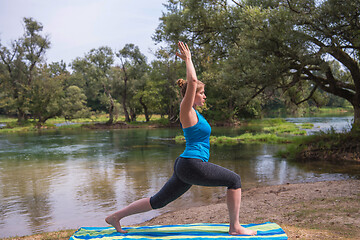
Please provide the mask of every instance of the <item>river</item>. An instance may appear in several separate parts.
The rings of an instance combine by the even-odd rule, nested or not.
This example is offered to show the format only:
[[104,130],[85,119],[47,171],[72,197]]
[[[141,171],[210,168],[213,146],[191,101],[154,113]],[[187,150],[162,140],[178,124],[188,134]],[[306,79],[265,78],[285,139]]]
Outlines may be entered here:
[[[157,192],[172,174],[174,160],[184,150],[184,145],[174,143],[170,139],[182,133],[180,129],[121,129],[123,130],[100,131],[84,130],[0,135],[0,237],[19,236],[64,229],[74,229],[84,226],[106,226],[104,219],[108,214],[140,198],[150,196]],[[333,165],[321,162],[313,163],[295,163],[273,156],[283,145],[257,144],[241,144],[234,146],[211,146],[211,162],[228,168],[240,174],[242,179],[243,189],[259,186],[291,183],[360,178],[359,167]],[[225,188],[194,187],[179,199],[162,209],[125,218],[123,224],[137,224],[169,211],[206,204],[225,194]],[[329,123],[329,119],[301,119],[289,118],[288,120],[299,124],[304,121],[318,124],[309,133],[330,128],[336,122],[336,130],[341,130],[352,117],[345,119],[333,118]],[[229,128],[213,128],[213,135],[235,135],[244,130]]]

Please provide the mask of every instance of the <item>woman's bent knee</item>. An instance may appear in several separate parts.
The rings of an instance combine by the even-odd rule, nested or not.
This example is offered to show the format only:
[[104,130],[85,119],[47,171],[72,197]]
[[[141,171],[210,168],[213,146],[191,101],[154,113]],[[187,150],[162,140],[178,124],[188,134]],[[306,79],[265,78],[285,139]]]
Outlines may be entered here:
[[231,185],[227,187],[229,188],[227,189],[237,189],[241,188],[241,178],[238,174],[234,174],[233,180]]
[[150,198],[150,204],[153,210],[154,209],[159,209],[164,207],[170,202],[161,201],[155,198],[157,197],[154,196]]

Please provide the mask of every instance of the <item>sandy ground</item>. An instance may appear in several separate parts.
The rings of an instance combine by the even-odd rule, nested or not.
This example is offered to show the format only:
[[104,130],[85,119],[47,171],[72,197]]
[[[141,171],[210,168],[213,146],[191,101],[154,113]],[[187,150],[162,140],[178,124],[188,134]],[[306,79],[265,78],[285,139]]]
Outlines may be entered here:
[[[360,180],[348,180],[346,181],[332,181],[311,183],[293,184],[274,186],[261,187],[243,191],[241,212],[240,214],[242,223],[259,223],[269,221],[278,223],[285,231],[290,239],[360,239]],[[228,222],[228,215],[224,197],[210,205],[172,212],[164,214],[144,223],[144,225],[169,224],[181,224],[202,222],[219,223]]]
[[[360,180],[348,180],[344,181],[334,181],[280,185],[255,188],[243,191],[241,214],[241,222],[245,224],[248,223],[259,223],[269,221],[278,223],[285,231],[290,239],[312,239],[316,240],[345,239],[360,239]],[[217,223],[228,223],[228,214],[224,196],[214,200],[214,204],[171,212],[156,217],[140,225],[156,225],[196,223],[204,222]],[[41,240],[46,239],[50,240],[57,239],[65,240],[69,238],[75,230],[68,230],[55,232],[39,234],[25,237],[9,238],[13,240]]]

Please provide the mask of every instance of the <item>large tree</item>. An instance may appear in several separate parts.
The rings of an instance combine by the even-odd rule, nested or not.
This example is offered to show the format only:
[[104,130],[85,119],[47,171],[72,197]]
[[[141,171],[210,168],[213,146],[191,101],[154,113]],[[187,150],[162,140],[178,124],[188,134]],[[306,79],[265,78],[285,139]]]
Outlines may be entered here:
[[156,53],[157,60],[152,61],[151,66],[150,78],[151,78],[153,86],[157,93],[156,98],[158,106],[158,112],[162,115],[167,115],[170,123],[178,122],[180,100],[180,89],[177,87],[176,80],[181,77],[185,78],[186,74],[184,65],[183,65],[182,61],[176,60],[172,53],[174,52],[172,49],[160,48]]
[[34,79],[29,90],[29,94],[30,96],[28,104],[28,110],[34,120],[37,121],[37,125],[40,126],[44,124],[48,119],[58,116],[61,116],[63,107],[64,99],[63,79],[65,78],[65,75],[60,74],[52,75],[50,68],[44,66],[38,71],[40,71]]
[[[145,75],[148,70],[148,66],[146,57],[141,52],[139,48],[133,44],[127,44],[115,55],[120,59],[121,67],[120,65],[121,73],[120,77],[123,79],[123,84],[119,84],[117,90],[121,100],[125,116],[125,120],[128,122],[136,120],[136,116],[139,111],[136,106],[140,105],[146,116],[148,110],[146,104],[143,100],[144,100],[144,94],[141,94],[145,89],[147,79],[148,79]],[[136,96],[136,99],[133,98]]]
[[[275,83],[285,91],[292,88],[301,89],[306,88],[310,89],[309,94],[298,102],[313,98],[318,89],[322,90],[340,97],[350,102],[354,109],[354,126],[360,126],[360,70],[359,66],[360,34],[360,2],[348,0],[306,1],[298,0],[296,1],[272,1],[271,5],[263,1],[249,1],[249,5],[242,16],[247,18],[248,25],[244,26],[244,32],[248,34],[240,38],[246,50],[252,49],[259,62],[263,61],[266,68],[277,68],[267,76],[271,80],[269,85]],[[340,77],[336,74],[337,70],[333,61],[341,63],[344,70],[349,73],[347,78]],[[272,78],[273,72],[277,73],[276,78]],[[253,22],[251,16],[255,16],[257,20]]]
[[[319,89],[345,99],[351,103],[354,109],[354,126],[360,126],[360,71],[359,67],[360,33],[360,2],[349,0],[275,0],[271,1],[265,0],[230,1],[222,0],[184,0],[178,1],[170,0],[167,5],[168,12],[164,14],[154,39],[158,41],[176,42],[176,39],[183,39],[193,44],[195,48],[201,48],[208,57],[208,61],[221,65],[223,70],[216,73],[230,85],[232,89],[238,89],[241,93],[236,99],[244,99],[240,105],[245,105],[249,103],[247,99],[251,99],[261,95],[275,93],[279,89],[284,93],[292,92],[298,96],[292,99],[298,104],[310,99],[316,99]],[[343,71],[349,73],[347,78],[340,78],[334,73],[333,60],[341,63]],[[246,87],[247,91],[240,91]]]
[[114,55],[111,48],[104,46],[97,49],[91,49],[89,53],[85,54],[85,58],[78,58],[73,61],[72,66],[75,72],[73,73],[83,80],[82,84],[85,90],[85,93],[88,100],[90,102],[99,104],[105,108],[109,114],[109,119],[108,124],[112,124],[114,120],[115,103],[115,99],[113,97],[113,85],[111,77],[111,69],[114,62]]
[[42,35],[43,26],[31,18],[23,18],[25,30],[25,32],[23,36],[17,40],[11,42],[10,48],[0,45],[0,61],[3,66],[1,69],[2,81],[1,79],[3,99],[1,102],[7,109],[15,111],[19,122],[26,120],[29,114],[29,103],[32,97],[31,92],[32,87],[35,83],[40,71],[38,69],[43,61],[46,51],[50,46],[50,42],[47,36]]

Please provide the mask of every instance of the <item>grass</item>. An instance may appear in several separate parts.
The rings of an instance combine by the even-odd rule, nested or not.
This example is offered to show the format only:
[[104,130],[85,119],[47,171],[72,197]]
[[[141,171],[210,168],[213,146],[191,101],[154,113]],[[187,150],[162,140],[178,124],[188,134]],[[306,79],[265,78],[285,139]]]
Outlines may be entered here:
[[[252,120],[244,124],[244,127],[250,131],[251,131],[235,137],[221,136],[210,136],[210,144],[217,145],[235,145],[239,143],[273,143],[277,144],[288,143],[294,142],[300,136],[305,136],[307,131],[299,129],[300,128],[296,124],[288,122],[285,119],[275,119]],[[185,138],[181,135],[174,138],[176,143],[185,143]]]
[[332,128],[326,131],[321,131],[313,135],[306,136],[302,138],[298,138],[289,145],[288,145],[286,149],[279,152],[277,155],[281,157],[285,157],[288,159],[295,159],[299,157],[299,153],[306,151],[315,151],[324,152],[331,156],[334,153],[343,151],[350,152],[351,149],[356,149],[360,138],[360,131],[352,131],[340,133],[337,132]]
[[232,138],[233,137],[221,136],[217,137],[215,136],[211,136],[210,139],[210,144],[221,145],[234,145],[238,144],[238,139]]
[[[90,124],[101,123],[105,124],[109,119],[107,114],[97,114],[99,115],[94,115],[89,118],[84,118],[76,119],[69,121],[65,120],[65,118],[57,118],[49,119],[45,124],[40,127],[39,128],[34,120],[29,120],[20,124],[18,123],[16,118],[12,118],[0,116],[0,123],[6,123],[6,127],[0,128],[0,134],[17,133],[41,131],[50,130],[75,129],[81,129],[84,124]],[[140,114],[137,118],[137,121],[128,123],[127,124],[131,126],[135,126],[139,127],[142,126],[157,125],[166,126],[169,122],[167,118],[163,118],[159,115],[153,115],[150,121],[148,122],[145,121],[145,116]],[[125,118],[120,116],[116,121],[124,122]],[[69,124],[65,124],[61,126],[57,126],[54,124],[59,124],[61,123],[71,123]]]
[[[108,114],[96,114],[98,115],[93,115],[89,118],[82,118],[76,119],[69,121],[65,120],[65,118],[57,118],[49,119],[46,123],[55,124],[67,122],[76,123],[106,123],[109,119]],[[138,115],[135,122],[130,122],[130,124],[138,124],[145,123],[146,121],[145,115]],[[152,115],[150,122],[156,122],[160,120],[161,119],[166,119],[160,117],[162,116],[158,115]],[[125,122],[125,118],[126,117],[122,116],[115,119],[114,118],[114,122]]]
[[319,112],[324,113],[333,113],[346,112],[350,112],[354,111],[353,107],[351,106],[347,106],[349,107],[322,107],[318,109]]
[[16,121],[18,120],[15,118],[13,118],[0,115],[0,123],[17,122]]
[[299,126],[303,129],[312,129],[314,126],[314,124],[310,123],[303,123]]

